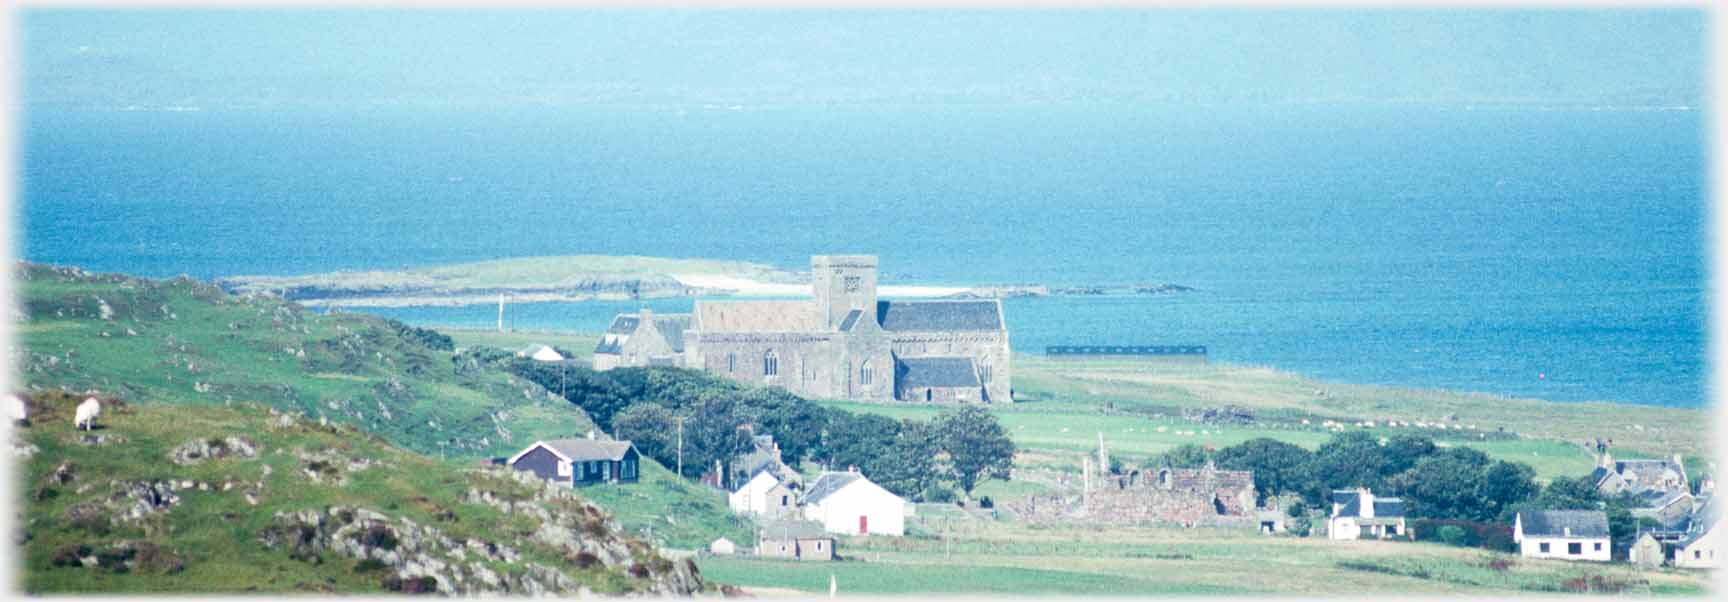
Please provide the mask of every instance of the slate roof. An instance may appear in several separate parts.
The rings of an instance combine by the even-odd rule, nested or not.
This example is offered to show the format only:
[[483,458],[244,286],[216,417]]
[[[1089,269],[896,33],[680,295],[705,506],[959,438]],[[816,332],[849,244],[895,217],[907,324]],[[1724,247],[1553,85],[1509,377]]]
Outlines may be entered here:
[[688,329],[691,322],[691,314],[676,314],[672,315],[655,315],[653,320],[655,328],[665,340],[672,351],[679,353],[684,352],[684,331]]
[[1603,511],[1593,510],[1525,510],[1518,513],[1518,520],[1522,525],[1524,536],[1553,537],[1567,537],[1566,532],[1570,528],[1570,537],[1579,538],[1599,538],[1610,537],[1606,515]]
[[704,332],[766,333],[799,333],[818,332],[823,330],[823,324],[814,304],[809,301],[717,301],[697,300],[695,307],[694,327]]
[[596,354],[611,354],[615,355],[620,353],[622,343],[628,338],[623,336],[613,335],[608,334],[602,336],[593,351]]
[[[1615,461],[1611,470],[1630,483],[1633,490],[1638,490],[1665,487],[1661,481],[1669,470],[1678,473],[1684,483],[1684,472],[1683,467],[1669,459],[1631,459]],[[1609,472],[1601,466],[1591,472],[1594,481],[1599,485]]]
[[[607,354],[619,354],[622,346],[639,330],[641,324],[640,314],[619,314],[607,329],[594,349],[594,353]],[[674,353],[683,353],[683,332],[688,329],[691,322],[691,314],[672,314],[660,315],[656,314],[652,318],[653,325]]]
[[994,331],[1004,329],[998,303],[993,300],[978,301],[879,301],[877,311],[878,322],[884,330],[921,332],[936,331]]
[[978,387],[980,385],[972,359],[964,357],[919,357],[900,359],[898,381],[902,389],[923,388]]
[[633,334],[639,325],[639,317],[634,314],[619,314],[605,332],[612,334]]
[[1686,527],[1686,534],[1676,543],[1682,547],[1689,546],[1709,532],[1721,520],[1721,514],[1713,502],[1714,496],[1705,499],[1694,511]]
[[582,439],[556,439],[539,441],[567,457],[572,461],[622,460],[633,444],[628,441]]
[[862,478],[861,474],[850,472],[824,472],[807,489],[804,498],[805,504],[814,504],[819,502],[835,492]]
[[821,523],[808,520],[771,520],[763,522],[758,538],[771,541],[782,540],[807,539],[832,539],[833,535],[827,534]]
[[[1335,516],[1340,517],[1356,517],[1361,515],[1361,497],[1357,490],[1332,490],[1331,495],[1331,502],[1342,505]],[[1404,503],[1401,498],[1374,496],[1370,493],[1372,497],[1374,518],[1402,518],[1405,513]]]
[[862,314],[862,310],[858,309],[852,309],[843,320],[839,327],[840,332],[850,332],[859,320]]

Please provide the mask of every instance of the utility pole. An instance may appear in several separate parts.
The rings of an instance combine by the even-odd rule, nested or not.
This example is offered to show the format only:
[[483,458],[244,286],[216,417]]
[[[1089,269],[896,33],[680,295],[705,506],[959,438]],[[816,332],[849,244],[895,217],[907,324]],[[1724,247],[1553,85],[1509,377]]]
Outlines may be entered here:
[[673,417],[677,425],[677,474],[682,479],[683,451],[683,431],[684,417]]

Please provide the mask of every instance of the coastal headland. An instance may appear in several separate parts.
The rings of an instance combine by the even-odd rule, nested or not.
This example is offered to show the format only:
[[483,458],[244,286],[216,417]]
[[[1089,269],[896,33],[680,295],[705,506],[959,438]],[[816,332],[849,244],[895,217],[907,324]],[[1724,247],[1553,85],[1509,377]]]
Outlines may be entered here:
[[[387,271],[341,271],[301,275],[242,275],[217,279],[216,284],[232,294],[266,293],[310,307],[330,306],[359,307],[459,306],[497,303],[501,295],[512,303],[655,299],[703,296],[792,297],[809,295],[809,273],[752,262],[631,256],[574,255],[514,258]],[[1192,291],[1191,287],[1170,283],[1108,284],[1056,287],[1035,283],[1003,284],[888,284],[880,286],[882,296],[934,298],[996,298],[1042,296],[1132,294],[1167,294]]]

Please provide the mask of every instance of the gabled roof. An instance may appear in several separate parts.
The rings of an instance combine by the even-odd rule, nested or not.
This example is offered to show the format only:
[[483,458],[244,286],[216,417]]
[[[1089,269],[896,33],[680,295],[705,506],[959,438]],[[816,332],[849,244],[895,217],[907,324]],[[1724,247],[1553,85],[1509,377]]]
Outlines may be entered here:
[[907,389],[929,387],[937,388],[952,387],[976,387],[980,386],[972,360],[965,357],[917,357],[898,360],[900,372],[898,381],[901,387]]
[[883,330],[920,332],[935,331],[995,331],[1004,329],[998,303],[994,300],[968,300],[964,301],[879,301],[877,309],[878,322]]
[[1606,515],[1603,511],[1595,510],[1522,510],[1517,516],[1525,536],[1553,537],[1596,538],[1610,537]]
[[806,520],[769,520],[762,523],[759,534],[759,538],[769,540],[818,539],[833,539],[832,535],[828,534],[819,522]]
[[804,498],[805,504],[815,504],[843,488],[863,478],[860,474],[852,472],[825,472],[819,476],[815,482],[807,489]]
[[796,301],[713,301],[697,299],[695,306],[694,327],[704,333],[734,332],[739,333],[798,333],[817,332],[824,329],[814,303],[806,300]]
[[611,334],[633,334],[639,326],[639,317],[635,314],[619,314],[605,332]]
[[679,353],[684,352],[684,331],[688,329],[691,322],[691,314],[660,315],[656,314],[653,319],[654,327],[663,338],[672,351]]
[[[1333,490],[1331,497],[1333,502],[1342,505],[1333,517],[1361,517],[1361,497],[1357,491],[1351,490]],[[1404,504],[1401,498],[1373,496],[1370,492],[1372,501],[1374,518],[1400,518],[1404,516],[1405,512]]]
[[570,438],[537,441],[509,459],[507,463],[512,464],[536,447],[544,447],[565,461],[570,462],[597,461],[602,460],[615,461],[622,460],[634,445],[629,441],[582,439]]

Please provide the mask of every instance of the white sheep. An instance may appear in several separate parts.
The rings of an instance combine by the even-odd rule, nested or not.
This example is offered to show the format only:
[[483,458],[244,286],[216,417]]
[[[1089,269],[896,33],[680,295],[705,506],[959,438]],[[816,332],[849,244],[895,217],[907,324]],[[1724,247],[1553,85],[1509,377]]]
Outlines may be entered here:
[[23,399],[17,395],[8,395],[6,401],[6,409],[9,419],[15,422],[23,422],[27,420],[28,416],[28,412],[27,407]]
[[90,430],[93,428],[95,420],[99,414],[101,405],[98,399],[94,397],[90,397],[77,406],[75,418],[75,430],[81,427]]

